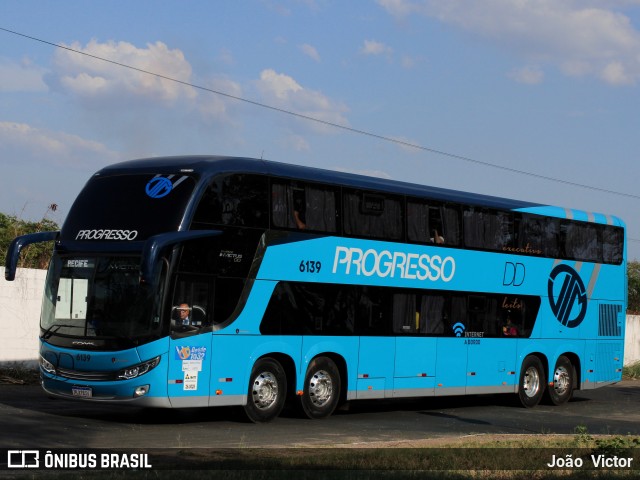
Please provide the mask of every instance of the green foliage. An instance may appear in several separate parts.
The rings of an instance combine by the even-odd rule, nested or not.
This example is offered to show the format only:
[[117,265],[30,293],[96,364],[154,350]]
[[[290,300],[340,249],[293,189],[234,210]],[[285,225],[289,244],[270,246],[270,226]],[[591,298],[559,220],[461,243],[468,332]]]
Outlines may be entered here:
[[629,365],[623,367],[623,379],[632,380],[636,380],[640,379],[640,362],[636,362],[636,363]]
[[[56,222],[46,217],[48,214],[55,211],[57,206],[52,203],[48,208],[41,220],[36,222],[29,222],[18,218],[12,215],[7,215],[0,212],[0,266],[4,266],[6,261],[6,256],[8,248],[13,239],[21,235],[45,231],[55,231],[60,229]],[[18,266],[24,268],[46,269],[52,254],[52,242],[43,242],[45,243],[34,244],[27,247],[21,252],[20,259]]]
[[640,262],[636,261],[630,261],[628,264],[628,313],[640,313]]

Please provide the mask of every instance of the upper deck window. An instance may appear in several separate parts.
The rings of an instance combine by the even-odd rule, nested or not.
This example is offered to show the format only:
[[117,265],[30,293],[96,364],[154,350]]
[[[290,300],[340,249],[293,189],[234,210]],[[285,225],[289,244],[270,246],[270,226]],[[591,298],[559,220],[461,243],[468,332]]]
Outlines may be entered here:
[[196,211],[193,222],[198,223],[249,227],[268,228],[268,210],[267,177],[251,174],[222,174],[213,178],[202,199]]
[[401,240],[403,236],[403,203],[400,197],[356,190],[352,191],[345,190],[343,194],[344,224],[344,233],[348,235],[372,237],[393,240]]
[[272,184],[272,222],[274,227],[336,233],[337,213],[336,191],[330,187],[300,182],[280,180],[274,180]]
[[460,217],[459,208],[454,205],[448,205],[433,201],[427,202],[415,199],[409,199],[407,202],[407,231],[408,239],[412,242],[455,246],[459,245],[460,229]]

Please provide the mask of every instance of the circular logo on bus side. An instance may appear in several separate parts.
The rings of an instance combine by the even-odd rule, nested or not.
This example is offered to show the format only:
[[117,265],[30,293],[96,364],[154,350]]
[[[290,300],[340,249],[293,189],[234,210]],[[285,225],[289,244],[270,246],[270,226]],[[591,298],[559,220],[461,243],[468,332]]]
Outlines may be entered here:
[[155,177],[148,182],[145,188],[145,191],[148,196],[152,198],[161,198],[167,196],[171,191],[173,187],[172,182],[168,178],[162,177]]
[[565,264],[560,264],[553,269],[548,280],[548,295],[551,308],[558,321],[563,325],[569,328],[574,328],[580,325],[585,318],[587,307],[587,300],[586,289],[582,280],[577,271]]

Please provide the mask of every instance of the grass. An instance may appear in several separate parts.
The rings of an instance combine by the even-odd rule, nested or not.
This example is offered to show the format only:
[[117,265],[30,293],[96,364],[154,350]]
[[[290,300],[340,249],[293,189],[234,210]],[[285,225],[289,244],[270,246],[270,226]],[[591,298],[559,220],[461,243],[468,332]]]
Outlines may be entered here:
[[631,365],[623,367],[623,379],[630,380],[640,380],[640,361]]
[[30,385],[39,384],[39,371],[35,368],[26,367],[18,363],[0,364],[0,383],[11,384],[17,384]]

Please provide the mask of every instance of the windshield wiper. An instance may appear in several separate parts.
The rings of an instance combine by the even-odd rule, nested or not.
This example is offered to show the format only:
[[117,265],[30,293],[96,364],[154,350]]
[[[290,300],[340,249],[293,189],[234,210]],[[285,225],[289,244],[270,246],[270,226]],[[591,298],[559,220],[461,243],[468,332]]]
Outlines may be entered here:
[[[68,328],[80,328],[76,325],[56,324],[53,325],[47,329],[45,331],[42,335],[42,338],[47,339],[51,337],[57,330],[63,327]],[[55,328],[55,331],[52,330]]]

